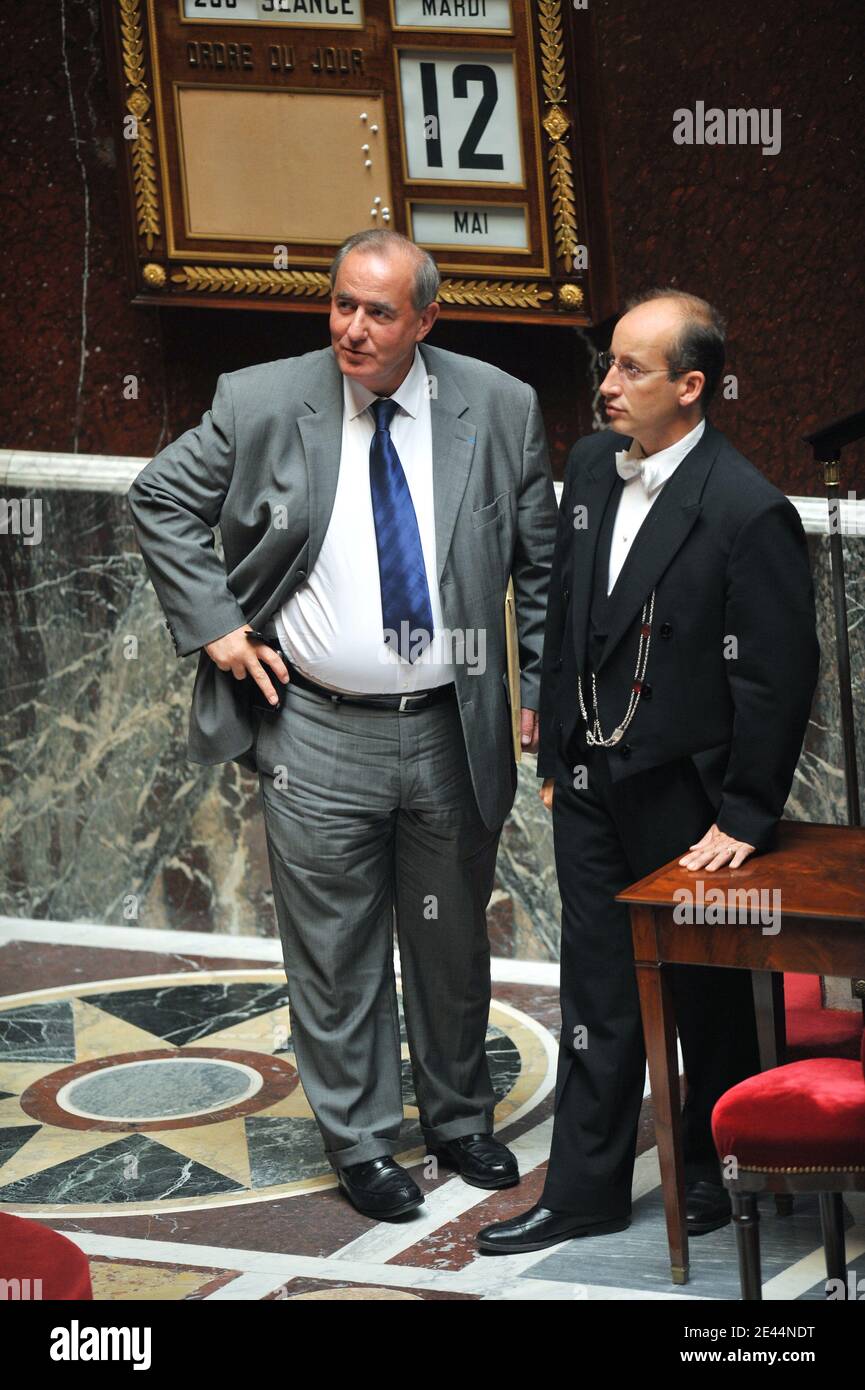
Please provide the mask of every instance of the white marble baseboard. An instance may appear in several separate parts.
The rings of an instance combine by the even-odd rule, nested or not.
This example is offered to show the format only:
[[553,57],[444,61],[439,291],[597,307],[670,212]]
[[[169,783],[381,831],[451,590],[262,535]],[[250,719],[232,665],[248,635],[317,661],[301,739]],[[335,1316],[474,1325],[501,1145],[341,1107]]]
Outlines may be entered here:
[[[13,941],[44,942],[63,945],[131,951],[139,950],[181,956],[188,955],[262,962],[263,967],[281,968],[283,963],[282,945],[277,937],[254,937],[204,931],[157,929],[138,926],[46,919],[20,918],[0,915],[0,945]],[[560,981],[559,963],[551,961],[493,957],[491,961],[491,978],[496,983],[519,984],[558,989]],[[399,952],[395,948],[394,961],[397,976],[401,975]]]

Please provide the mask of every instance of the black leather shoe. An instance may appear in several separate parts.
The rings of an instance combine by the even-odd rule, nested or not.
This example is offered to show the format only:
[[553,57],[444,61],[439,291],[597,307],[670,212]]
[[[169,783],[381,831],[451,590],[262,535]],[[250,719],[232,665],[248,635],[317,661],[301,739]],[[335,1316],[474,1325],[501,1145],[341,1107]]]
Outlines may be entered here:
[[424,1196],[410,1175],[389,1156],[383,1156],[369,1161],[348,1165],[337,1170],[339,1187],[359,1212],[375,1219],[384,1220],[401,1215],[424,1203]]
[[600,1235],[625,1230],[630,1224],[630,1217],[602,1221],[593,1223],[569,1213],[555,1212],[537,1204],[528,1211],[507,1221],[492,1224],[479,1231],[477,1237],[478,1245],[482,1252],[508,1254],[540,1250],[570,1239]]
[[488,1189],[497,1189],[516,1185],[521,1180],[515,1156],[499,1141],[489,1134],[477,1133],[445,1141],[430,1141],[429,1153],[439,1158],[448,1166],[457,1168],[464,1181],[473,1186]]
[[731,1201],[729,1195],[721,1185],[705,1180],[700,1180],[686,1184],[686,1221],[688,1236],[701,1235],[726,1226],[731,1220]]

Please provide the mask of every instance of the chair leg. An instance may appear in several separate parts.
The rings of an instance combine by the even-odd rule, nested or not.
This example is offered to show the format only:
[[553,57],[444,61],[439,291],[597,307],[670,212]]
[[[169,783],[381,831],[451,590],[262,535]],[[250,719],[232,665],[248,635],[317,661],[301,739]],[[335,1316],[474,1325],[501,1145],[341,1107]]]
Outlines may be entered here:
[[759,1216],[756,1193],[733,1191],[731,1195],[733,1224],[735,1229],[739,1267],[741,1295],[742,1300],[762,1301],[762,1287],[759,1236]]
[[794,1198],[792,1193],[776,1193],[774,1198],[775,1202],[776,1214],[780,1217],[786,1217],[792,1215],[794,1204]]
[[827,1279],[839,1279],[845,1288],[847,1279],[845,1232],[844,1229],[844,1208],[842,1194],[837,1192],[832,1193],[820,1192],[819,1197],[821,1221],[826,1264]]

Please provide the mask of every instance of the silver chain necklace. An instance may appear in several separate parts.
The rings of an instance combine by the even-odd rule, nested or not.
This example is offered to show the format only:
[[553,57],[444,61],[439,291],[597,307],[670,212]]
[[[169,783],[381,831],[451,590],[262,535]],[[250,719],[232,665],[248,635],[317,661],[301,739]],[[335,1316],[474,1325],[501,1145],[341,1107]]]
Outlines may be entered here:
[[649,652],[655,599],[655,588],[642,608],[638,653],[635,672],[628,705],[625,715],[620,724],[616,726],[609,738],[604,737],[600,726],[595,673],[592,671],[592,694],[594,721],[591,729],[585,706],[579,672],[577,676],[577,687],[580,711],[586,726],[586,743],[591,746],[612,747],[620,741],[633,718],[641,696]]

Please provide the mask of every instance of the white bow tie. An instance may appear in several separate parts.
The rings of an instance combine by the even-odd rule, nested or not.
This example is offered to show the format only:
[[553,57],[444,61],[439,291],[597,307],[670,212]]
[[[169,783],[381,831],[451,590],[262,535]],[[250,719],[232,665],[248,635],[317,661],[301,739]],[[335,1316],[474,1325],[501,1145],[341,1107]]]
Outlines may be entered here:
[[616,454],[615,460],[617,473],[625,482],[641,474],[644,487],[648,493],[652,492],[659,483],[659,471],[650,460],[630,457],[628,451],[622,451]]

